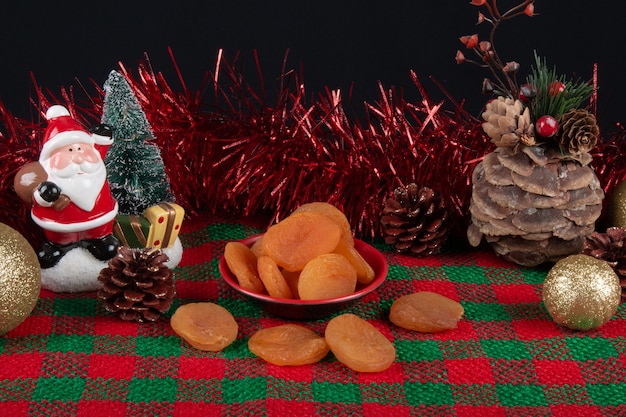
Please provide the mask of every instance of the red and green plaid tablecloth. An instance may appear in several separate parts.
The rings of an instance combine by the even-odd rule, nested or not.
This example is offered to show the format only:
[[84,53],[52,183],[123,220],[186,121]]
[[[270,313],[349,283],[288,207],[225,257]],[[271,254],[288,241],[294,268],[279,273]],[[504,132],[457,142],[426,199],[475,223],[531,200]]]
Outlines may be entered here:
[[[389,277],[379,290],[345,309],[370,321],[394,343],[398,358],[389,370],[376,374],[355,373],[336,361],[331,354],[318,364],[299,367],[275,367],[250,354],[246,340],[258,329],[286,322],[265,313],[257,305],[242,298],[221,281],[217,266],[226,241],[243,239],[262,230],[248,224],[218,218],[185,223],[181,236],[184,249],[183,259],[175,270],[177,298],[168,316],[156,323],[129,323],[107,313],[92,293],[65,294],[43,291],[34,312],[18,327],[0,338],[0,416],[236,416],[451,416],[626,416],[626,310],[622,305],[613,319],[596,331],[574,332],[555,325],[541,303],[541,285],[548,270],[519,268],[494,256],[489,250],[474,250],[453,242],[442,254],[422,259],[396,255],[378,242],[372,244],[385,252],[389,265]],[[220,353],[195,351],[171,331],[168,318],[179,304],[208,300],[224,306],[235,316],[240,327],[239,339]],[[397,328],[387,320],[388,308],[398,296],[420,290],[432,290],[462,302],[466,314],[456,330],[438,334],[421,334]],[[327,319],[301,323],[322,334]]]

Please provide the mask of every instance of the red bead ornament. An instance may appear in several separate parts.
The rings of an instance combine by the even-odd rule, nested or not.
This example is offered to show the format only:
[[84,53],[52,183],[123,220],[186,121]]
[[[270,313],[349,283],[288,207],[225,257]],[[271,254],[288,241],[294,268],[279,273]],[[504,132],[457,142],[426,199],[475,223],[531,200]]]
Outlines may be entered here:
[[548,91],[549,95],[554,97],[564,91],[566,87],[565,84],[559,81],[554,81],[548,85]]
[[544,115],[539,118],[536,123],[535,129],[538,134],[543,137],[551,137],[555,135],[558,129],[558,123],[556,119],[552,116],[548,115]]
[[535,98],[537,94],[537,90],[535,86],[529,83],[521,85],[519,92],[519,97],[522,102],[526,103],[530,102],[533,98]]

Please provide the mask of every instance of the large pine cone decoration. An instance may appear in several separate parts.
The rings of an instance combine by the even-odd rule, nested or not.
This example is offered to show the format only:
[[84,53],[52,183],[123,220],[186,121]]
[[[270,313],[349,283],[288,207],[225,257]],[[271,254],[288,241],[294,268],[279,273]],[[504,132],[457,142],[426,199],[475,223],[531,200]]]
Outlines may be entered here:
[[478,246],[484,237],[497,253],[507,259],[523,266],[534,266],[547,262],[553,262],[582,250],[586,237],[593,233],[596,221],[601,213],[604,192],[594,171],[587,165],[593,160],[589,152],[596,144],[598,129],[594,117],[584,110],[574,109],[563,114],[559,121],[559,128],[555,138],[536,138],[533,125],[527,119],[529,110],[518,100],[500,97],[487,104],[483,117],[483,129],[497,147],[495,151],[487,155],[475,168],[472,179],[473,185],[470,207],[471,221],[468,230],[468,239],[473,246]]
[[381,220],[385,242],[393,246],[397,252],[420,256],[425,256],[438,253],[448,237],[450,228],[449,223],[449,212],[444,202],[434,191],[426,187],[420,188],[413,183],[405,187],[399,187],[394,190],[393,196],[386,200]]
[[594,171],[588,166],[564,157],[559,150],[525,146],[520,153],[510,153],[504,148],[499,148],[487,155],[474,171],[472,196],[470,205],[471,223],[468,229],[468,239],[473,246],[478,246],[484,236],[496,253],[522,266],[534,266],[547,262],[554,262],[564,257],[581,251],[586,238],[594,231],[596,221],[601,213],[604,192]]
[[173,279],[173,271],[163,263],[168,262],[168,256],[160,250],[152,248],[142,249],[133,249],[125,247],[121,247],[117,256],[110,260],[107,267],[101,271],[98,280],[104,285],[98,292],[98,297],[103,303],[106,310],[116,314],[122,319],[128,321],[155,321],[171,307],[175,294]]

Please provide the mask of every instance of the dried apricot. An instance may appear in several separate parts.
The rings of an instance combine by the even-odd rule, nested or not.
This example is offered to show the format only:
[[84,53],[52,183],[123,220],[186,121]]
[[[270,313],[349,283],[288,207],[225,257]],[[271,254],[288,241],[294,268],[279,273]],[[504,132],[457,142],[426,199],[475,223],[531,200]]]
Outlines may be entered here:
[[254,255],[258,258],[258,257],[266,255],[263,250],[262,242],[263,238],[262,234],[250,247],[250,249]]
[[347,313],[332,318],[328,323],[325,330],[325,338],[332,352],[339,361],[353,370],[359,372],[379,372],[388,369],[394,361],[396,356],[395,347],[383,334],[370,323],[354,314]]
[[265,289],[261,280],[258,274],[257,265],[257,258],[247,246],[240,242],[232,241],[225,244],[224,258],[228,267],[236,278],[240,286],[245,289],[257,293],[264,293]]
[[329,348],[324,338],[313,331],[303,326],[295,324],[285,324],[269,328],[261,329],[251,336],[248,342],[248,346],[251,352],[270,363],[281,366],[293,366],[309,364],[318,362],[327,355]]
[[306,264],[301,273],[298,282],[298,293],[301,300],[312,300],[334,298],[354,293],[356,288],[357,278],[356,271],[344,256],[337,254],[331,253],[318,256]]
[[418,292],[402,296],[394,301],[390,309],[389,319],[392,323],[403,328],[423,332],[438,332],[456,328],[458,322],[464,314],[464,309],[461,304],[449,298],[434,292],[426,291]]
[[332,204],[325,202],[318,201],[314,202],[302,204],[291,213],[293,214],[301,212],[315,212],[320,213],[328,217],[336,223],[340,227],[343,239],[349,244],[353,246],[354,245],[354,241],[350,224],[347,218],[343,212]]
[[350,245],[343,240],[340,240],[334,252],[345,257],[356,270],[358,282],[362,284],[369,284],[375,277],[375,272],[366,260],[362,256],[355,247]]
[[281,271],[291,291],[293,298],[296,299],[300,298],[298,291],[298,285],[299,277],[302,271],[288,271],[283,269]]
[[233,316],[228,310],[216,304],[208,302],[202,302],[200,303],[191,303],[183,305],[177,308],[170,320],[170,324],[175,333],[184,339],[193,347],[200,350],[216,352],[222,350],[236,340],[238,333],[238,325]]
[[271,297],[280,298],[286,298],[290,299],[293,298],[292,292],[279,268],[273,259],[268,256],[260,256],[257,261],[257,266],[260,278],[264,285],[267,292]]
[[319,255],[332,252],[337,245],[341,236],[341,231],[338,225],[326,216],[315,212],[302,212],[289,216],[268,228],[263,238],[263,249],[266,255],[270,256],[281,267],[290,271],[301,270],[312,259]]

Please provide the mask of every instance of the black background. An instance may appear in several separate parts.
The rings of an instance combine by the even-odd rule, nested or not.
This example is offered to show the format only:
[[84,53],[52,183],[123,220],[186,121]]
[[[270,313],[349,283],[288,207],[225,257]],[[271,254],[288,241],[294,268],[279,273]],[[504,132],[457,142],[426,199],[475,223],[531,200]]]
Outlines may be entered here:
[[[227,61],[240,51],[248,69],[246,76],[250,81],[257,78],[252,51],[258,51],[266,84],[271,90],[288,49],[288,69],[304,68],[304,81],[308,93],[321,92],[324,87],[342,90],[345,100],[352,86],[351,107],[359,110],[362,101],[374,101],[379,97],[378,83],[403,89],[405,98],[419,100],[419,94],[410,79],[409,71],[414,70],[435,99],[442,97],[440,90],[429,78],[434,77],[458,100],[466,100],[466,108],[477,116],[486,98],[480,94],[482,78],[488,75],[484,70],[468,65],[457,65],[454,59],[456,50],[464,48],[458,39],[462,34],[485,33],[487,27],[475,25],[479,9],[466,0],[336,1],[175,1],[112,0],[96,2],[49,2],[15,1],[3,5],[0,14],[0,100],[16,115],[31,117],[33,109],[29,102],[34,89],[30,76],[32,71],[39,85],[58,93],[61,87],[75,84],[75,80],[104,82],[110,70],[118,68],[118,61],[133,71],[146,53],[156,71],[163,72],[172,87],[180,88],[167,47],[171,47],[176,61],[189,88],[197,88],[206,71],[214,68],[218,50],[223,47]],[[496,45],[503,59],[522,63],[520,73],[524,78],[532,63],[534,49],[561,73],[573,78],[591,79],[594,64],[598,64],[599,98],[598,117],[603,130],[616,130],[616,123],[626,119],[624,61],[625,44],[624,15],[618,2],[575,0],[536,0],[534,18],[523,16],[507,22],[497,32]],[[503,11],[518,2],[501,0],[499,4]]]

